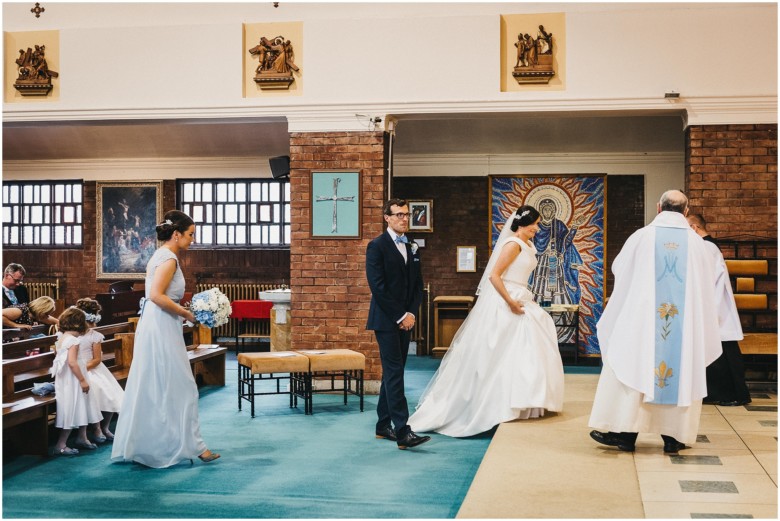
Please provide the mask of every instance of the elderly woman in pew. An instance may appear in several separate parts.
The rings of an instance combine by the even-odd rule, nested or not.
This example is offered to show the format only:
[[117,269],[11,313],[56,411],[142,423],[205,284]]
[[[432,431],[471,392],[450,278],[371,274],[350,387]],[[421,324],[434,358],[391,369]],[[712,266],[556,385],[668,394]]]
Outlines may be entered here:
[[209,450],[201,437],[198,413],[198,390],[190,365],[182,332],[182,320],[196,321],[192,312],[178,303],[185,293],[185,279],[179,264],[179,255],[187,250],[195,237],[195,223],[189,216],[180,211],[172,210],[165,214],[164,221],[156,227],[157,238],[164,243],[153,255],[146,267],[145,294],[135,335],[134,354],[125,389],[125,395],[116,427],[112,456],[113,461],[134,461],[150,467],[163,468],[197,457],[206,463],[215,460],[220,455]]
[[24,329],[31,329],[32,325],[40,324],[57,325],[59,320],[51,315],[57,306],[53,298],[47,296],[43,296],[34,300],[28,304],[24,303],[15,305],[2,309],[3,325],[5,327]]
[[80,339],[79,354],[79,360],[84,361],[91,388],[91,399],[96,402],[103,417],[102,421],[91,424],[93,440],[97,443],[103,443],[107,441],[113,441],[114,436],[110,429],[110,423],[115,413],[120,412],[121,404],[124,397],[124,392],[114,376],[102,361],[102,352],[101,343],[105,336],[94,329],[101,319],[102,307],[98,302],[90,298],[82,298],[77,301],[76,307],[85,313],[88,330]]

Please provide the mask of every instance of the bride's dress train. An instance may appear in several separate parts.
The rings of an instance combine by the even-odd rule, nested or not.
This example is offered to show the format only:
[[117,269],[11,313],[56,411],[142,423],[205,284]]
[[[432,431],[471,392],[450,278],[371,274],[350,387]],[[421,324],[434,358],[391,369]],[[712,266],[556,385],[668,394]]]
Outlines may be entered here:
[[415,432],[435,431],[452,437],[467,437],[487,431],[499,423],[517,419],[537,418],[546,411],[561,411],[563,404],[563,367],[557,344],[557,334],[552,318],[533,301],[533,296],[527,287],[527,281],[536,264],[536,249],[516,237],[507,239],[521,244],[521,252],[501,277],[512,298],[523,301],[525,314],[515,315],[492,285],[482,290],[476,304],[456,334],[438,370],[424,393],[416,410],[409,420],[409,424]]

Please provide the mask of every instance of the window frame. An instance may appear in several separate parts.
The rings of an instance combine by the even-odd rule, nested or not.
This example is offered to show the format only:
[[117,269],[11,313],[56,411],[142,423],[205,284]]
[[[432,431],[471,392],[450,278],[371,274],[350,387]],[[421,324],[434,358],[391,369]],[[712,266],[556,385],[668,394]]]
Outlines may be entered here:
[[[277,226],[280,237],[284,240],[286,226],[290,240],[292,236],[291,220],[285,220],[285,215],[291,216],[291,191],[289,179],[251,178],[228,179],[222,178],[178,178],[176,182],[176,207],[192,217],[197,227],[195,242],[189,248],[195,250],[206,250],[215,248],[241,250],[289,250],[291,242],[266,244],[240,244],[216,243],[216,227],[223,225],[230,227],[245,226],[247,242],[251,239],[251,226],[257,224],[262,227],[270,227]],[[252,182],[264,185],[279,184],[279,201],[252,200],[251,189]],[[187,183],[203,186],[205,184],[211,184],[211,196],[209,201],[184,201],[184,190]],[[244,185],[244,201],[218,200],[218,185],[228,185],[227,191],[235,199],[236,187],[239,183]],[[257,219],[250,221],[252,214],[252,205],[256,205],[258,214],[261,207],[268,207],[272,215],[267,221]],[[212,242],[202,243],[203,235],[202,227],[208,225],[214,228]],[[237,222],[224,222],[227,207],[236,206]],[[275,221],[273,206],[278,204],[281,221]],[[203,208],[201,216],[194,211],[196,205]],[[212,216],[210,222],[204,221],[208,215]],[[223,222],[218,222],[218,215],[222,218]],[[206,207],[211,207],[210,214]]]
[[[83,179],[57,179],[59,180],[3,181],[2,205],[3,209],[2,223],[3,249],[36,249],[57,250],[76,249],[80,250],[84,248],[85,233],[84,210],[85,188]],[[56,243],[56,227],[61,225],[71,227],[71,240],[73,241],[76,227],[80,229],[80,242]],[[49,227],[49,244],[40,241],[28,243],[24,242],[24,228],[28,226],[33,226],[33,238],[41,236],[44,227]],[[41,223],[25,222],[25,217],[29,220],[35,207],[42,207]],[[66,200],[60,201],[56,199],[57,186],[65,186]],[[6,237],[10,240],[13,227],[18,227],[19,239],[18,243],[6,242]],[[49,187],[49,202],[42,202],[40,187]],[[11,195],[9,191],[15,186],[19,188],[18,202],[10,202]],[[28,189],[32,191],[33,201],[25,201],[25,193]],[[68,221],[65,213],[67,208],[73,208],[73,217]],[[73,196],[76,185],[80,188],[78,202]],[[7,208],[10,213],[11,220],[4,219]],[[59,213],[59,222],[54,218]]]

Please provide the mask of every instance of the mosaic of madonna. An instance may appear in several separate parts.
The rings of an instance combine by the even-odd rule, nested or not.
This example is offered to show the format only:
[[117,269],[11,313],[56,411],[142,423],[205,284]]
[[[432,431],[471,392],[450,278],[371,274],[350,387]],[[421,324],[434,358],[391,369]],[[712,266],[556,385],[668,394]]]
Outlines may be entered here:
[[[584,355],[600,355],[596,331],[596,324],[603,310],[606,206],[606,174],[593,175],[515,176],[490,176],[490,248],[494,247],[503,226],[510,214],[523,204],[534,206],[540,213],[539,231],[534,238],[534,245],[537,250],[538,265],[528,281],[538,303],[545,301],[555,304],[579,304],[580,319],[579,352]],[[559,331],[559,342],[571,342],[574,331]]]

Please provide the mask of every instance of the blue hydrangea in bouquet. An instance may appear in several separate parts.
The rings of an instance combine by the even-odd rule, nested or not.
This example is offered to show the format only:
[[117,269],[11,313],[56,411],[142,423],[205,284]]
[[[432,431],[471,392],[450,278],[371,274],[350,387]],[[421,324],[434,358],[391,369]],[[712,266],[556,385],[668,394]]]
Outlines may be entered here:
[[195,294],[191,300],[189,308],[198,322],[210,328],[218,327],[227,323],[232,312],[232,310],[229,299],[217,288],[211,288],[211,289]]

